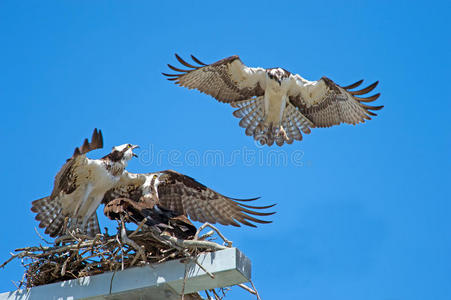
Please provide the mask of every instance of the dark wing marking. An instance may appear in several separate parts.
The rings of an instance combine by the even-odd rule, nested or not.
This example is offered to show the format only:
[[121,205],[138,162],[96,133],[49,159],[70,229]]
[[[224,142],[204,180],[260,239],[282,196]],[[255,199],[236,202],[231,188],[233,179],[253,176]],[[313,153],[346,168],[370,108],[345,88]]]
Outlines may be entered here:
[[139,224],[145,219],[145,224],[149,226],[155,226],[178,238],[188,238],[196,233],[196,229],[186,217],[182,215],[178,215],[174,212],[163,208],[158,205],[158,198],[153,188],[154,183],[158,176],[156,173],[140,174],[135,174],[126,172],[122,175],[121,179],[117,185],[106,193],[102,201],[105,205],[104,210],[104,214],[109,218],[113,220],[120,220],[121,216],[125,217],[125,221]]
[[126,198],[138,203],[144,201],[143,197],[144,193],[143,189],[143,185],[146,179],[145,174],[137,174],[124,171],[118,183],[111,189],[106,192],[102,200],[102,204],[107,204],[111,201],[118,198]]
[[248,221],[259,223],[270,223],[271,221],[260,220],[250,215],[261,216],[266,216],[274,214],[273,212],[269,213],[260,212],[255,210],[267,209],[275,205],[261,206],[252,206],[242,203],[246,201],[253,201],[259,198],[243,200],[230,198],[218,193],[209,188],[190,177],[171,170],[159,172],[162,174],[159,178],[159,183],[157,189],[160,206],[166,209],[174,211],[177,214],[181,214],[189,216],[192,220],[201,222],[218,223],[225,225],[241,226],[239,223],[254,227],[257,227]]
[[157,195],[152,193],[152,189],[146,185],[146,180],[149,174],[136,174],[125,171],[122,175],[121,178],[115,187],[106,192],[101,202],[105,205],[104,210],[104,214],[111,219],[120,219],[121,214],[122,215],[126,216],[128,221],[139,223],[144,217],[143,211],[147,209],[152,209],[157,203]]
[[53,199],[55,197],[63,190],[66,195],[71,193],[77,188],[76,182],[77,178],[74,169],[78,162],[86,157],[83,155],[90,151],[104,147],[103,146],[103,139],[102,132],[96,128],[93,132],[92,137],[90,142],[86,139],[81,147],[76,147],[72,157],[68,159],[61,169],[57,174],[54,181],[54,188],[50,197]]
[[263,95],[264,91],[261,86],[264,81],[265,70],[261,68],[252,68],[246,67],[236,55],[221,60],[209,65],[204,64],[192,55],[191,57],[199,66],[193,65],[185,61],[175,53],[177,60],[189,70],[180,69],[168,64],[168,67],[180,74],[172,74],[162,73],[170,80],[181,86],[187,87],[189,89],[195,89],[212,96],[219,101],[229,103]]
[[[377,86],[378,81],[360,90],[350,91],[358,86],[364,81],[362,80],[350,85],[342,87],[336,84],[326,76],[317,81],[314,87],[307,91],[308,88],[299,86],[296,92],[291,91],[289,98],[290,103],[296,107],[300,113],[309,119],[313,123],[315,127],[329,127],[333,125],[337,125],[343,123],[354,124],[362,123],[377,115],[373,111],[382,109],[384,106],[371,106],[364,103],[375,101],[380,95],[380,93],[364,98],[358,97],[355,95],[363,95],[372,91]],[[323,95],[318,99],[308,99],[310,92],[318,91],[318,89],[322,89],[320,94]]]

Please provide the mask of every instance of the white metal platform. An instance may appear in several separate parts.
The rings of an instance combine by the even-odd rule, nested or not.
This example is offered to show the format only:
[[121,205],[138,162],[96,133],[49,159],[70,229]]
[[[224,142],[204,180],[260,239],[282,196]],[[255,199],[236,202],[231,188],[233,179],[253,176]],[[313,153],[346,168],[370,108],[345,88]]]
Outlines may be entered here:
[[185,295],[203,290],[234,285],[250,281],[251,277],[251,262],[243,253],[236,248],[230,248],[199,255],[197,261],[205,270],[214,275],[214,279],[193,261],[187,264],[174,260],[158,264],[131,268],[114,273],[112,272],[35,287],[29,289],[10,292],[0,294],[0,300],[18,300],[63,299],[67,300],[78,299],[88,299],[92,300],[105,299],[157,300],[168,299],[180,299],[183,285],[185,270],[187,270],[187,278],[184,290]]

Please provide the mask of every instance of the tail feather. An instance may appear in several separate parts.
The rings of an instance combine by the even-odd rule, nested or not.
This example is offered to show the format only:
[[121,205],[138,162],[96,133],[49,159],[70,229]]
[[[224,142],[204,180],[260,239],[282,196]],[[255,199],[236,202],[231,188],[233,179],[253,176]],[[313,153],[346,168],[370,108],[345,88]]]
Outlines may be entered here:
[[240,108],[238,110],[234,111],[233,115],[238,118],[241,118],[239,125],[245,129],[245,134],[249,136],[254,136],[256,130],[263,121],[264,110],[263,107],[263,97],[258,97],[249,99],[236,102],[231,106]]
[[67,227],[67,230],[72,231],[79,231],[90,236],[95,238],[96,234],[100,233],[100,229],[96,211],[89,218],[86,222],[84,222],[84,218],[75,218],[73,217],[69,219]]
[[233,112],[233,115],[238,118],[242,118],[249,114],[251,110],[252,110],[256,107],[257,103],[256,101],[250,101],[246,100],[247,105],[240,104],[242,105],[241,108]]
[[303,133],[308,134],[311,132],[310,127],[314,127],[314,124],[307,118],[303,115],[295,108],[290,104],[286,107],[287,114],[291,120]]
[[261,114],[262,113],[258,105],[256,104],[252,104],[247,107],[244,108],[248,108],[249,106],[249,111],[241,120],[239,124],[241,127],[246,128],[253,124],[256,118],[258,118]]
[[247,99],[245,100],[237,101],[231,104],[232,107],[237,108],[242,108],[249,105],[250,103],[254,103],[256,99],[263,98],[261,97],[257,97],[255,98]]
[[302,135],[300,129],[301,124],[297,117],[295,112],[289,108],[291,106],[288,106],[287,109],[286,113],[283,118],[284,121],[286,121],[287,125],[286,129],[288,134],[294,139],[299,141],[302,140]]
[[91,236],[95,236],[100,230],[96,213],[93,214],[83,227],[82,218],[68,218],[67,224],[65,224],[66,216],[62,212],[61,204],[56,198],[52,199],[49,197],[46,197],[33,201],[31,210],[37,214],[35,218],[39,223],[39,228],[45,228],[45,233],[53,237],[59,236],[65,233],[65,226],[69,229],[73,229],[77,228]]
[[37,214],[35,218],[38,221],[40,221],[39,228],[46,228],[45,232],[52,237],[59,235],[62,228],[62,224],[64,223],[64,217],[61,213],[61,206],[59,202],[49,197],[46,197],[33,201],[31,210]]
[[46,228],[45,233],[50,235],[52,237],[61,236],[64,232],[64,228],[65,218],[61,213],[61,209],[59,209],[57,213],[57,217],[53,218],[54,219],[47,225],[44,224]]
[[234,116],[241,119],[239,123],[240,127],[245,128],[245,134],[249,136],[253,136],[256,141],[263,145],[267,144],[269,147],[275,143],[279,146],[281,146],[285,143],[290,144],[295,140],[302,140],[302,133],[308,134],[312,131],[309,129],[316,126],[307,118],[303,115],[293,106],[289,103],[287,104],[280,124],[266,123],[264,119],[264,97],[257,97],[250,99],[244,100],[233,103],[232,106],[238,108],[233,113]]
[[96,235],[101,233],[99,224],[98,217],[96,212],[94,212],[92,216],[89,219],[87,223],[86,230],[89,236],[96,236]]

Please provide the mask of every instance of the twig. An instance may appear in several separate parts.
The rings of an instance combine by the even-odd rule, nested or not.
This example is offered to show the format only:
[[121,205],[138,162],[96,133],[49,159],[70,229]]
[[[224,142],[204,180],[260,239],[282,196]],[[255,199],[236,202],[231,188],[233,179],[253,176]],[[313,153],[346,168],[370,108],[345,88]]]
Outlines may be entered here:
[[23,253],[20,253],[16,255],[14,254],[12,254],[12,256],[10,258],[0,265],[0,268],[3,268],[5,266],[15,258],[20,256],[18,255]]
[[252,286],[252,287],[256,293],[257,300],[261,300],[261,299],[257,290],[255,286],[252,281],[251,279],[250,282]]
[[196,264],[207,274],[213,279],[215,278],[214,274],[211,273],[207,270],[197,261],[197,257],[196,257],[193,259]]
[[116,268],[113,273],[111,278],[110,283],[109,293],[111,296],[112,291],[112,287],[114,278],[117,271],[117,268]]
[[250,288],[244,284],[238,284],[238,286],[245,290],[254,295],[257,295],[257,292],[254,290]]
[[18,285],[14,282],[16,281],[11,280],[11,281],[16,288],[16,290],[19,290],[19,286],[16,286]]
[[215,299],[221,300],[221,298],[216,292],[213,288],[212,290],[211,290],[215,297]]
[[143,219],[138,226],[129,236],[130,237],[132,237],[139,232],[139,231],[143,226],[147,220],[145,219]]
[[39,238],[43,241],[48,244],[52,244],[53,243],[49,242],[41,236],[36,227],[34,227],[34,229]]
[[185,288],[186,283],[187,279],[188,267],[188,262],[185,262],[185,266],[184,277],[182,285],[181,296],[181,300],[184,300]]
[[204,240],[212,236],[213,234],[214,236],[214,231],[212,230],[203,235],[199,237],[199,240]]
[[194,240],[198,240],[199,239],[198,237],[200,232],[207,227],[209,227],[215,231],[224,241],[227,247],[232,247],[232,242],[227,239],[216,227],[207,222],[198,228],[198,229],[194,237]]
[[[21,259],[22,264],[25,268],[24,278],[21,283],[27,288],[68,279],[94,275],[110,271],[114,272],[135,265],[141,265],[147,262],[156,263],[174,259],[182,259],[193,260],[205,273],[214,279],[214,274],[207,271],[197,260],[197,255],[202,251],[212,251],[225,249],[228,247],[205,240],[201,240],[212,236],[216,230],[212,230],[197,240],[186,240],[176,238],[165,233],[161,234],[149,227],[144,230],[140,229],[128,232],[125,227],[125,223],[120,223],[117,234],[112,236],[104,234],[91,237],[75,232],[71,232],[66,236],[56,239],[54,245],[46,246],[41,245],[37,246],[17,248],[15,253],[11,253],[11,257],[0,265],[0,269],[16,258]],[[187,265],[187,272],[186,277],[189,273],[189,266]],[[114,277],[110,283],[111,290]],[[222,236],[224,240],[229,241]]]
[[[129,245],[133,247],[142,258],[143,261],[147,262],[146,256],[144,252],[141,247],[137,245],[134,241],[129,238],[126,233],[125,224],[123,220],[123,218],[121,215],[121,221],[122,225],[121,232],[121,237],[124,242]],[[138,255],[137,255],[131,264],[132,266],[136,262]]]
[[187,248],[191,249],[196,248],[208,248],[216,250],[222,250],[228,248],[226,247],[209,241],[191,240],[184,240],[173,237],[162,235],[160,237],[165,240],[169,242],[172,246],[177,246],[181,248]]

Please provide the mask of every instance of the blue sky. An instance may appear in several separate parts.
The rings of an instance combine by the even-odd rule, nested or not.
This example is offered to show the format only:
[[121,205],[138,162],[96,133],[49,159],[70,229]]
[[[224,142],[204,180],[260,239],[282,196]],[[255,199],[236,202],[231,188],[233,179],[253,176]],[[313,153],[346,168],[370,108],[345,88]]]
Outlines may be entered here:
[[[262,196],[261,203],[278,203],[273,223],[255,228],[220,228],[252,260],[254,281],[263,299],[387,299],[451,299],[451,250],[449,186],[450,148],[449,98],[450,42],[449,2],[432,1],[426,2],[372,1],[363,2],[299,1],[218,2],[82,1],[4,1],[0,3],[0,96],[2,105],[1,148],[2,216],[0,230],[0,260],[6,260],[13,249],[40,243],[33,228],[38,226],[30,209],[31,201],[51,193],[54,175],[75,148],[97,127],[103,130],[106,149],[94,151],[89,157],[98,158],[107,153],[112,146],[128,142],[142,146],[142,156],[129,164],[129,171],[147,172],[172,168],[189,175],[220,192],[233,197]],[[159,72],[168,72],[167,63],[175,64],[174,52],[185,57],[192,53],[207,64],[236,53],[249,66],[282,67],[311,80],[327,76],[343,86],[364,78],[368,84],[380,79],[377,91],[383,93],[377,103],[385,105],[379,116],[364,125],[316,129],[302,141],[280,148],[258,148],[238,125],[231,108],[197,92],[178,87],[165,80]],[[23,270],[18,262],[0,271],[0,291],[13,290],[12,280],[20,280]],[[251,299],[250,295],[236,287],[229,296],[234,299]],[[276,152],[287,160],[278,164],[271,158]],[[243,159],[245,151],[251,151],[254,160]],[[210,154],[218,155],[215,161],[208,159]],[[102,226],[111,226],[102,218]]]

